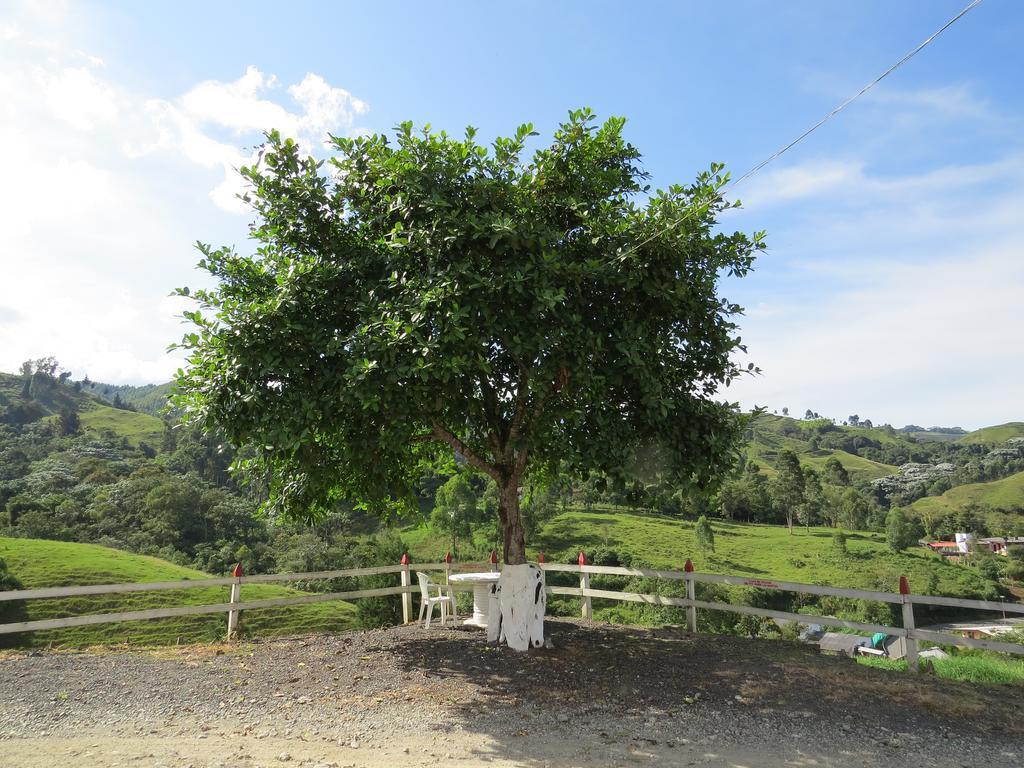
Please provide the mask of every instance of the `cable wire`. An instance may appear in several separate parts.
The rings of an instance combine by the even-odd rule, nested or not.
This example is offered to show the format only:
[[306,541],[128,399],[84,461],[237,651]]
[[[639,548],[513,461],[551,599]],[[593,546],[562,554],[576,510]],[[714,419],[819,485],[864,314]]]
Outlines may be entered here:
[[[724,187],[723,192],[733,188],[756,173],[802,141],[819,128],[915,56],[946,30],[983,1],[973,0],[936,31],[881,74],[832,110],[792,141],[752,167],[741,176]],[[665,234],[680,225],[694,208],[687,208],[687,214],[678,218],[661,231],[654,234],[633,246],[619,257],[623,258],[649,242]]]

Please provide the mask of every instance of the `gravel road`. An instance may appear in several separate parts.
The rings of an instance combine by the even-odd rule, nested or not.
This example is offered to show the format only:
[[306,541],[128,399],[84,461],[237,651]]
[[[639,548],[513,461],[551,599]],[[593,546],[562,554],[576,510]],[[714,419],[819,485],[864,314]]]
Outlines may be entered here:
[[143,651],[106,650],[77,653],[8,653],[0,658],[0,768],[163,766],[167,768],[340,768],[449,763],[493,768],[645,765],[774,766],[1024,766],[1024,690],[1019,686],[977,686],[859,667],[847,659],[823,657],[801,645],[549,619],[546,629],[556,648],[523,654],[486,645],[482,632],[469,628],[406,627],[238,644]]

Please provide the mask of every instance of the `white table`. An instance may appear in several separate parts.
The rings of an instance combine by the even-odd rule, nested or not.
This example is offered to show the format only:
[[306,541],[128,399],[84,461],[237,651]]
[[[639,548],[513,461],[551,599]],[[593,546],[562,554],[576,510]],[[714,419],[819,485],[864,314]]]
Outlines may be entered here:
[[491,585],[497,583],[500,577],[500,572],[481,572],[477,573],[462,573],[449,575],[449,583],[466,583],[472,585],[474,594],[473,609],[473,616],[463,622],[467,625],[473,625],[486,628],[488,624],[489,604]]

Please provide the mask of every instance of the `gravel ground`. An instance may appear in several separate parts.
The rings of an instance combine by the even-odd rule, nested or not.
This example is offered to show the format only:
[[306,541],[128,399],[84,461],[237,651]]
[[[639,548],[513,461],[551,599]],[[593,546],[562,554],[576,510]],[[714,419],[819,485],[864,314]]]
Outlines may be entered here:
[[0,657],[0,767],[150,766],[214,768],[434,765],[440,762],[492,766],[746,765],[755,766],[1024,766],[1024,691],[1018,686],[978,686],[859,667],[847,659],[823,657],[802,645],[549,619],[546,629],[556,648],[523,654],[487,645],[478,629],[401,627],[336,635],[320,635],[227,646],[135,651],[104,650],[79,653],[14,653]]

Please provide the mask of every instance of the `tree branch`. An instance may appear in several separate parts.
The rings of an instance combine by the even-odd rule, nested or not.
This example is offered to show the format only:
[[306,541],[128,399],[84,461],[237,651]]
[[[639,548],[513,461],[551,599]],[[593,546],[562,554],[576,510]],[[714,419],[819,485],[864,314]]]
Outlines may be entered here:
[[501,485],[503,477],[500,471],[495,467],[485,461],[468,447],[456,436],[436,422],[432,425],[433,429],[432,436],[436,439],[447,443],[467,460],[469,464],[491,476]]

